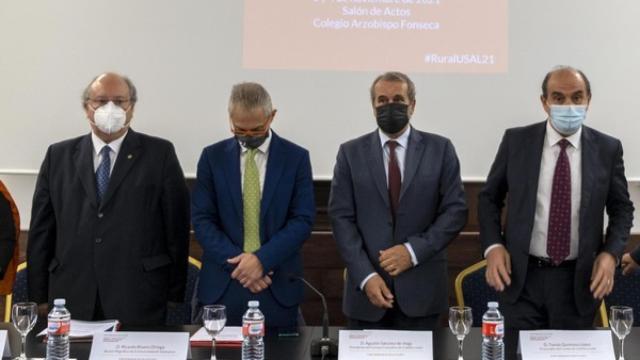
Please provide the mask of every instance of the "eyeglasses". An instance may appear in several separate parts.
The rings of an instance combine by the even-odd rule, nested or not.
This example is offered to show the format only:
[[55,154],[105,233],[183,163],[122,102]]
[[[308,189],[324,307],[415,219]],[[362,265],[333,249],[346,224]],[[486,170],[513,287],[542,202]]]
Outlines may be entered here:
[[127,110],[131,103],[130,98],[125,98],[117,97],[115,98],[103,98],[89,99],[88,102],[92,109],[96,109],[107,104],[111,101],[115,105]]
[[251,137],[264,135],[265,134],[267,130],[262,125],[260,128],[249,130],[239,129],[231,127],[231,131],[234,135],[241,136],[246,136]]

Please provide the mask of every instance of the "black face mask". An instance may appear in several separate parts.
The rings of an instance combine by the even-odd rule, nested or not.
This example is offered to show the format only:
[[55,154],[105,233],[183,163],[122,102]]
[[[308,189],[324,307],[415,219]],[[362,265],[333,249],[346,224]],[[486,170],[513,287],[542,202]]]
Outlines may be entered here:
[[385,134],[395,134],[401,131],[409,123],[408,108],[407,104],[393,102],[380,106],[376,108],[376,119],[379,127]]
[[261,146],[266,140],[268,136],[268,132],[263,135],[259,136],[236,135],[236,139],[245,147],[251,149],[255,149]]

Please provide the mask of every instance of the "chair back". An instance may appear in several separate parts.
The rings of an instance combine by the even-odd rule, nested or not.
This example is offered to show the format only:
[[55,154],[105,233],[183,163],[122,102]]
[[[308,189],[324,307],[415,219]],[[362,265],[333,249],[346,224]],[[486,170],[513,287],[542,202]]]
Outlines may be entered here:
[[497,292],[490,287],[485,281],[486,259],[468,267],[458,274],[455,281],[455,285],[456,299],[459,306],[467,306],[472,309],[473,321],[473,327],[481,326],[482,322],[482,317],[487,308],[488,301],[498,301],[498,297]]
[[185,288],[185,295],[184,302],[173,308],[169,308],[167,312],[166,325],[183,325],[191,323],[192,309],[191,301],[195,291],[195,286],[201,266],[201,262],[192,257],[189,257],[187,278],[187,282]]

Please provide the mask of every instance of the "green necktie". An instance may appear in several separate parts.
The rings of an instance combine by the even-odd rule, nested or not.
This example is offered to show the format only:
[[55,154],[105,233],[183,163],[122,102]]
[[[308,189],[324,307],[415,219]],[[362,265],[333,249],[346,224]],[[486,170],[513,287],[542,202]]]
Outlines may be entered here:
[[243,207],[244,229],[244,252],[252,253],[260,248],[260,237],[259,226],[261,193],[259,172],[254,158],[258,149],[251,149],[247,151],[244,170],[243,189]]

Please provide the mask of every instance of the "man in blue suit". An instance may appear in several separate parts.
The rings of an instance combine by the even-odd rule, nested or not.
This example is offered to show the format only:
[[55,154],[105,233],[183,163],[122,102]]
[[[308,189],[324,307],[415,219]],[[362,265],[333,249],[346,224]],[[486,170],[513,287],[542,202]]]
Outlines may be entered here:
[[268,327],[291,327],[297,325],[298,307],[303,297],[303,285],[291,278],[302,274],[300,251],[302,244],[310,236],[315,212],[311,166],[308,151],[276,135],[270,127],[276,113],[268,93],[261,85],[254,83],[241,83],[233,87],[229,103],[230,129],[235,136],[207,147],[203,151],[197,167],[197,180],[192,197],[192,220],[196,237],[203,249],[203,267],[200,273],[197,294],[198,305],[221,304],[226,306],[228,325],[240,325],[249,300],[259,300]]

